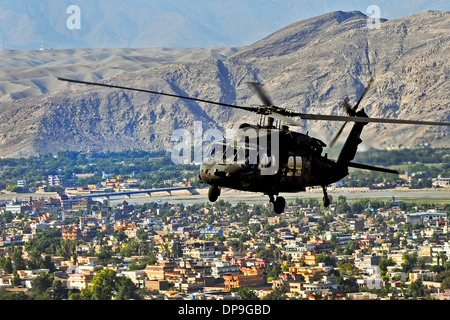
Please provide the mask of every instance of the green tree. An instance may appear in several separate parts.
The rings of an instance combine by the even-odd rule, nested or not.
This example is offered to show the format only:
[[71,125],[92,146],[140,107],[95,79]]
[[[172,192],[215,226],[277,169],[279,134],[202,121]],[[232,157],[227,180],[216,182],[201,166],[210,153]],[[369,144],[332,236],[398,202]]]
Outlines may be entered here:
[[441,290],[450,289],[450,277],[445,277],[447,278],[444,278],[441,284],[440,290],[441,288]]
[[136,285],[134,284],[130,278],[126,277],[118,277],[116,280],[116,294],[113,299],[120,300],[127,300],[134,299],[132,300],[140,299]]
[[266,269],[266,273],[268,278],[270,277],[274,279],[278,279],[279,277],[279,275],[282,271],[281,266],[278,264],[271,264],[273,265],[269,265]]
[[50,287],[51,289],[54,278],[53,274],[41,272],[40,275],[33,279],[32,284],[31,295],[33,299],[38,300],[48,300],[52,299],[51,293],[50,293],[49,289]]
[[0,301],[11,300],[16,300],[14,301],[23,300],[28,300],[28,296],[25,293],[21,292],[10,292],[3,288],[1,288],[0,291]]
[[105,247],[101,247],[99,252],[98,255],[98,259],[99,264],[105,265],[111,260],[112,256],[112,255],[109,249]]
[[388,259],[384,257],[380,259],[379,265],[378,265],[381,271],[385,273],[387,272],[387,267],[390,266],[394,266],[395,264],[395,262],[390,258]]
[[262,300],[286,300],[287,298],[286,294],[284,289],[276,288],[270,293],[263,297]]
[[247,287],[242,287],[244,288],[239,288],[238,287],[237,292],[240,298],[240,300],[259,300],[259,299],[256,294],[253,290]]
[[3,269],[4,273],[6,274],[10,274],[13,272],[13,268],[12,261],[10,257],[5,257],[0,259],[0,268]]
[[115,271],[108,269],[103,269],[98,272],[94,277],[91,283],[87,288],[82,291],[82,297],[88,300],[110,300],[113,296],[113,292],[116,288],[116,281],[117,277]]
[[114,298],[118,300],[133,299],[139,299],[138,289],[130,279],[126,277],[118,277],[115,271],[108,269],[103,269],[98,272],[88,287],[81,292],[81,298],[89,300],[110,300]]
[[335,261],[334,257],[329,255],[324,252],[323,252],[316,257],[316,263],[323,263],[327,266],[333,266],[335,265]]
[[407,273],[411,271],[416,265],[418,260],[418,256],[417,253],[413,253],[411,254],[404,253],[403,256],[403,261],[404,261],[401,266],[402,266],[403,272]]
[[54,280],[52,284],[53,299],[56,300],[62,300],[68,298],[68,291],[65,286],[64,286],[60,280]]
[[422,282],[420,279],[411,283],[408,288],[409,294],[414,297],[421,297],[425,296],[425,290]]
[[17,270],[24,270],[26,269],[26,265],[25,261],[22,256],[22,248],[20,247],[14,247],[13,256],[12,255],[12,260],[14,264],[14,268]]

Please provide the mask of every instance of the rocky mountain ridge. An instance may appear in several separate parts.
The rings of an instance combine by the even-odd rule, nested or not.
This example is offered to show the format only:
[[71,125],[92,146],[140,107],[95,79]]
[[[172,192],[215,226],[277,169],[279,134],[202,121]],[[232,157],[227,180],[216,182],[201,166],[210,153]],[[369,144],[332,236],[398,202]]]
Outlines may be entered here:
[[[338,11],[295,23],[284,28],[226,58],[212,58],[182,63],[152,66],[146,69],[122,74],[104,81],[108,83],[196,97],[203,99],[241,105],[256,105],[261,103],[247,84],[248,80],[262,82],[277,106],[307,113],[344,114],[339,105],[346,96],[354,103],[361,93],[370,77],[375,77],[375,82],[361,105],[370,116],[441,121],[450,121],[449,70],[450,12],[430,11],[395,20],[383,21],[380,29],[367,29],[367,17],[359,12],[342,12]],[[167,97],[127,91],[67,84],[67,88],[41,96],[0,103],[0,119],[4,125],[0,129],[0,157],[26,156],[49,152],[54,153],[60,150],[95,151],[141,149],[148,150],[171,149],[170,135],[176,127],[192,130],[195,121],[201,121],[205,130],[211,127],[222,129],[235,127],[245,121],[256,122],[260,117],[244,111]],[[425,144],[449,147],[449,129],[444,127],[371,124],[362,132],[363,148],[374,147],[379,148],[412,147]],[[324,121],[303,121],[304,127],[297,129],[328,142],[342,124]]]

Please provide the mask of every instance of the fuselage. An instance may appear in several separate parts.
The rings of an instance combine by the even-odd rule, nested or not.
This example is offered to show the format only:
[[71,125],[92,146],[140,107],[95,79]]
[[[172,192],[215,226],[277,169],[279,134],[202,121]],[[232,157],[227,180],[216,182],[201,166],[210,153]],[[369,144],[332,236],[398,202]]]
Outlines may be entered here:
[[202,182],[215,186],[245,191],[260,192],[271,194],[277,194],[281,192],[296,192],[305,191],[308,186],[325,186],[344,178],[348,173],[348,168],[336,164],[336,162],[321,155],[324,144],[322,141],[301,133],[289,131],[286,127],[282,129],[269,128],[251,125],[242,125],[244,135],[250,132],[258,137],[256,145],[248,142],[252,139],[238,139],[234,141],[224,141],[212,145],[200,168],[199,178]]

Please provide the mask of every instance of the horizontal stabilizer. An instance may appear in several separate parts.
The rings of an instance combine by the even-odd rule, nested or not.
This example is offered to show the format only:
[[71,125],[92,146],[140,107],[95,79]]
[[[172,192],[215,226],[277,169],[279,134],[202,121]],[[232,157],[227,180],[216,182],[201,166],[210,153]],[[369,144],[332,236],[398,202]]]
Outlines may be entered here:
[[362,164],[350,162],[349,161],[348,166],[351,167],[361,169],[384,172],[396,174],[398,174],[400,173],[396,170],[385,168],[373,166]]

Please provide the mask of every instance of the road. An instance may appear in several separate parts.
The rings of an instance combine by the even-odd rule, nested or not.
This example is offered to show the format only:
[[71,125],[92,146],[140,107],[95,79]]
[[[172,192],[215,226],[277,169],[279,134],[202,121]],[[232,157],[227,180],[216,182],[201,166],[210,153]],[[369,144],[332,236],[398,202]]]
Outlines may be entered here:
[[[363,192],[356,192],[328,190],[329,195],[335,200],[341,195],[346,197],[348,201],[357,200],[363,198],[375,198],[380,200],[389,201],[394,197],[397,200],[446,204],[450,204],[450,190],[440,189],[404,190],[388,190],[370,190]],[[142,203],[160,200],[171,203],[183,203],[188,204],[208,202],[207,189],[198,189],[198,194],[188,195],[170,195],[162,193],[150,197],[143,195],[131,195],[131,197],[126,199],[120,196],[110,197],[110,203],[113,205],[121,203],[125,200],[130,203],[142,204]],[[242,192],[223,189],[219,199],[235,204],[239,202],[245,202],[249,204],[261,204],[268,203],[268,196],[258,193]],[[312,198],[321,200],[323,196],[321,189],[317,189],[312,192],[287,193],[279,194],[284,197],[288,203],[298,198],[304,199],[308,199]],[[15,197],[18,199],[28,199],[31,197],[35,199],[41,198],[56,197],[56,193],[28,193],[24,194],[0,194],[0,200],[12,199]]]

